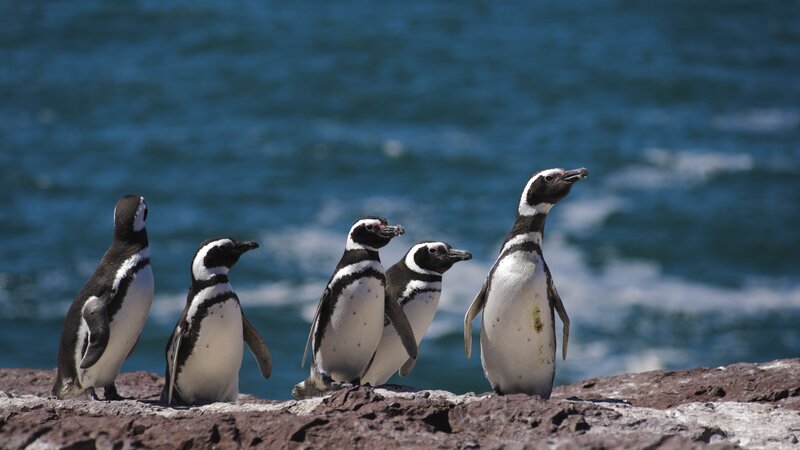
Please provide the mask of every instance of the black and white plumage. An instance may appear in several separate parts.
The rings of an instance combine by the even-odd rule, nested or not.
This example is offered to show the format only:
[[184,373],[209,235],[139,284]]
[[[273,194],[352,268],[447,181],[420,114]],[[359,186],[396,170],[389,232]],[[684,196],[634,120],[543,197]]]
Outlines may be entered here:
[[378,251],[395,237],[404,233],[402,226],[390,226],[385,218],[365,217],[355,222],[349,231],[345,251],[323,293],[313,320],[303,359],[304,363],[309,345],[312,349],[312,366],[309,378],[294,387],[293,396],[301,398],[320,394],[341,383],[360,384],[360,379],[367,368],[380,340],[385,315],[399,332],[409,356],[416,358],[417,348],[411,327],[396,302],[388,301],[385,292],[385,278]]
[[464,326],[465,351],[468,358],[471,352],[472,320],[483,310],[481,333],[481,357],[484,373],[495,391],[502,394],[525,393],[549,398],[554,378],[556,344],[554,310],[563,322],[562,356],[566,358],[569,333],[569,319],[544,258],[541,247],[547,212],[559,201],[569,194],[573,183],[588,176],[588,169],[582,168],[573,170],[550,169],[534,174],[529,180],[521,196],[515,224],[503,243],[501,252],[491,269],[482,287],[465,315]]
[[154,290],[154,281],[150,263],[148,240],[145,224],[148,210],[144,198],[138,195],[126,195],[117,202],[114,213],[114,237],[111,245],[103,256],[96,270],[76,296],[65,318],[58,356],[58,371],[52,393],[60,399],[84,393],[90,398],[96,400],[95,388],[103,387],[105,400],[119,399],[114,383],[124,361],[132,351],[144,326],[152,301]]
[[[417,243],[407,252],[403,258],[386,271],[387,286],[386,290],[387,300],[398,303],[411,325],[417,345],[421,343],[425,333],[431,324],[438,306],[442,287],[442,275],[457,262],[471,259],[472,255],[464,250],[455,249],[445,242],[427,241]],[[361,381],[366,384],[377,386],[386,383],[395,372],[399,371],[400,375],[404,376],[412,370],[416,360],[408,356],[396,331],[388,322],[384,320],[384,327],[380,342],[370,365]]]
[[204,241],[197,250],[191,265],[192,280],[185,307],[166,346],[166,367],[165,382],[160,401],[169,405],[191,405],[223,401],[234,402],[238,396],[238,377],[243,355],[243,343],[246,343],[255,357],[262,375],[265,379],[270,376],[272,364],[268,348],[254,327],[244,315],[238,298],[229,281],[228,272],[243,253],[258,247],[256,242],[238,242],[229,238],[217,238]]

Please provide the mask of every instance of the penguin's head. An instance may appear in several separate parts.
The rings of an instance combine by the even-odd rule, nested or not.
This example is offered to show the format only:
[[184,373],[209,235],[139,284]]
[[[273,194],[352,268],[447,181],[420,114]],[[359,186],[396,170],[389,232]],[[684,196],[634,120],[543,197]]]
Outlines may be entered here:
[[408,251],[405,257],[405,263],[407,267],[413,271],[420,273],[430,273],[441,275],[452,267],[456,262],[470,260],[472,257],[471,253],[467,251],[453,248],[448,244],[444,242],[434,241],[424,241],[416,244]]
[[365,248],[373,251],[385,246],[395,237],[404,234],[404,230],[402,226],[398,225],[388,225],[388,221],[383,217],[366,216],[356,221],[348,233],[347,250]]
[[519,215],[530,216],[537,214],[546,214],[553,205],[568,195],[574,183],[588,176],[589,171],[585,168],[570,170],[554,168],[541,171],[532,175],[521,195],[518,210]]
[[147,218],[148,209],[144,197],[137,195],[126,195],[119,199],[115,207],[114,214],[114,222],[115,238],[126,241],[135,239],[136,236],[145,230],[145,222]]
[[215,275],[222,275],[227,274],[230,268],[234,266],[242,254],[248,251],[260,247],[256,242],[248,241],[237,241],[230,238],[216,238],[209,239],[200,244],[193,260],[191,268],[193,279],[198,280],[205,280],[209,279]]

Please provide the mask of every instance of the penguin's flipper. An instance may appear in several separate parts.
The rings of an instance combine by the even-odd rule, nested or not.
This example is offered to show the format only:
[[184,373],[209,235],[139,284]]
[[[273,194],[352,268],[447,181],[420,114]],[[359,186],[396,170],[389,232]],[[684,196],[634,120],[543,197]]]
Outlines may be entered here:
[[263,379],[269,379],[272,369],[272,363],[270,353],[265,342],[253,325],[242,312],[243,338],[256,360]]
[[569,339],[570,325],[570,320],[559,294],[556,289],[551,276],[549,276],[549,270],[547,279],[548,285],[548,295],[563,325],[563,331],[562,358],[566,360]]
[[407,353],[412,359],[416,359],[418,355],[418,346],[411,326],[403,310],[394,297],[390,295],[388,289],[385,291],[384,313],[396,330]]
[[[319,317],[323,304],[330,300],[330,288],[326,287],[322,295],[313,319],[312,320],[311,325],[306,344],[302,360],[301,361],[301,368],[305,367],[304,366],[308,351],[311,344],[314,333]],[[312,353],[312,364],[314,356]]]
[[485,306],[488,281],[488,278],[483,284],[481,289],[474,299],[465,315],[464,322],[464,348],[467,358],[469,359],[471,355],[472,339],[472,322],[477,315],[482,311]]
[[183,321],[181,320],[175,329],[167,351],[167,368],[168,376],[166,380],[165,392],[167,393],[166,398],[166,405],[173,405],[173,394],[174,390],[178,356],[183,333],[181,325]]
[[82,316],[89,329],[88,346],[84,354],[80,363],[80,368],[85,369],[92,366],[100,359],[104,352],[108,343],[109,337],[109,323],[106,305],[106,301],[96,296],[92,296],[86,302],[82,310]]
[[175,383],[177,364],[182,340],[184,336],[188,334],[188,324],[186,321],[187,309],[184,309],[179,319],[167,344],[165,351],[166,363],[165,384],[162,393],[161,400],[168,405],[178,404],[180,401],[179,397],[175,391]]
[[411,372],[415,365],[417,359],[409,358],[401,367],[399,371],[399,375],[402,377],[406,376],[407,374]]

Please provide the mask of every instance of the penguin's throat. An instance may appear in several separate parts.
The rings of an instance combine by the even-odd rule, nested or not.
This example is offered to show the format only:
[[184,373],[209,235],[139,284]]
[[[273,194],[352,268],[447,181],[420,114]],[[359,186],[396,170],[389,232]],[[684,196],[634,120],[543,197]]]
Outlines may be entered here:
[[127,245],[133,245],[142,248],[148,247],[149,243],[147,233],[145,227],[138,231],[134,231],[126,228],[115,228],[114,233],[114,241],[125,243]]
[[518,208],[518,214],[521,216],[527,216],[546,215],[550,211],[554,204],[544,202],[533,205],[528,204],[524,196]]
[[216,277],[223,276],[227,279],[227,275],[229,272],[229,268],[224,266],[209,268],[202,266],[194,269],[193,274],[196,280],[200,281],[209,280]]
[[352,237],[348,236],[345,249],[348,250],[364,250],[368,252],[372,252],[377,253],[378,249],[374,247],[361,243],[354,241]]
[[508,237],[510,239],[517,236],[524,235],[526,241],[532,241],[541,246],[547,217],[547,215],[543,213],[528,216],[518,215],[513,227]]

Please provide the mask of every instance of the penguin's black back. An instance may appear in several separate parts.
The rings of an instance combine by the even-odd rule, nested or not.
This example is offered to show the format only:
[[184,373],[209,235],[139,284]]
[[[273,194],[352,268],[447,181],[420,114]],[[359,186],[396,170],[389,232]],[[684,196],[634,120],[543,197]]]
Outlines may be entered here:
[[[104,254],[97,268],[80,290],[74,299],[67,313],[63,326],[58,356],[58,367],[57,382],[53,392],[60,391],[60,383],[67,379],[77,379],[77,368],[75,364],[75,348],[82,317],[82,310],[87,300],[93,296],[101,297],[110,295],[114,278],[119,267],[129,258],[147,246],[146,233],[143,246],[141,242],[122,242],[115,239],[110,247]],[[120,309],[122,300],[125,296],[130,279],[121,282],[115,296],[111,299],[108,307],[109,321],[113,320],[113,315]],[[149,258],[144,261],[149,265]],[[82,348],[81,353],[85,352],[86,348]],[[88,346],[88,340],[83,346]]]

